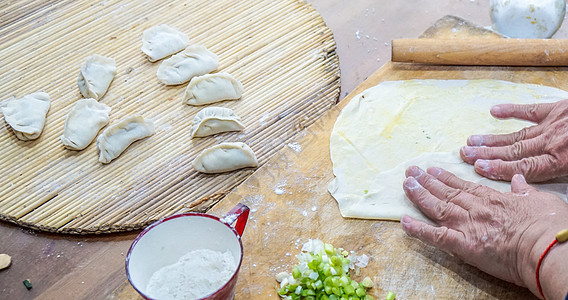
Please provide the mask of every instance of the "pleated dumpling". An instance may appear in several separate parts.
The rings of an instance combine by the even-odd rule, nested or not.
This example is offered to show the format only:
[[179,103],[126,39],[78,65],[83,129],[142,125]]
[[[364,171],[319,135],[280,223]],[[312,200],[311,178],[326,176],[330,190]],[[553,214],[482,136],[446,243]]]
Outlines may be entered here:
[[247,145],[241,142],[228,143],[228,142],[213,146],[204,150],[196,157],[192,163],[193,167],[198,171],[204,173],[218,173],[227,172],[243,168],[254,167],[258,167],[258,161],[252,149]]
[[219,64],[219,59],[217,55],[200,45],[193,45],[188,47],[183,51],[163,61],[160,65],[157,71],[157,76],[160,81],[167,85],[178,85],[190,81],[193,77],[203,75],[215,70]]
[[236,100],[242,98],[243,88],[242,84],[231,75],[227,73],[214,73],[216,74],[211,74],[195,77],[191,80],[186,89],[183,100],[185,104],[194,105],[203,105],[228,100]]
[[154,62],[185,49],[189,44],[189,36],[177,29],[164,24],[149,28],[143,32],[142,41],[142,46],[141,50],[147,55],[150,62]]
[[44,127],[47,113],[50,107],[50,98],[48,94],[44,92],[37,92],[25,96],[19,99],[12,99],[8,100],[2,105],[1,109],[4,115],[6,121],[12,128],[17,138],[24,141],[32,140],[38,138],[42,132]]
[[109,121],[109,113],[111,109],[110,107],[91,98],[78,100],[71,109],[65,120],[63,134],[61,137],[62,142],[66,148],[74,150],[81,150],[85,148],[94,140],[100,129],[107,125]]
[[223,132],[236,131],[240,131],[244,129],[244,126],[241,122],[240,118],[231,109],[222,107],[207,107],[198,112],[194,118],[190,131],[191,137],[203,137]]
[[92,98],[99,101],[107,91],[116,73],[116,64],[114,59],[105,57],[97,54],[95,54],[86,58],[86,59],[81,68],[78,79],[78,86],[82,95],[86,98]]
[[141,116],[133,115],[135,116],[130,116],[108,127],[101,133],[97,139],[97,147],[99,150],[99,161],[102,163],[108,163],[117,157],[129,146],[134,142],[154,134],[154,125],[152,121],[146,120]]

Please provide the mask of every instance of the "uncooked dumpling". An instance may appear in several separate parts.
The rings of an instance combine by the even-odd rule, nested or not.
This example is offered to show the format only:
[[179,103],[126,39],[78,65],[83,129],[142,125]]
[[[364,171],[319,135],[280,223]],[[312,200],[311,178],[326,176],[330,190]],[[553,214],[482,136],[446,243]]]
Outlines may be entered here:
[[143,32],[142,42],[143,44],[141,50],[147,55],[150,62],[154,62],[185,49],[189,44],[189,39],[188,35],[180,31],[165,24],[161,24],[150,28]]
[[101,133],[97,139],[97,147],[99,150],[99,161],[102,163],[108,163],[117,157],[130,145],[134,142],[154,134],[154,125],[152,121],[146,120],[141,116],[130,116],[117,123],[110,126]]
[[249,146],[241,142],[236,142],[232,143],[222,143],[203,150],[195,159],[192,164],[197,171],[204,173],[218,173],[227,172],[243,168],[252,167],[258,167],[258,162],[256,156]]
[[163,61],[160,65],[157,71],[157,76],[160,81],[167,85],[175,85],[184,83],[190,81],[193,77],[203,75],[215,70],[219,64],[218,56],[201,45],[193,45],[188,47],[183,51]]
[[86,59],[80,70],[78,81],[78,85],[81,93],[85,98],[93,98],[99,101],[107,91],[116,73],[116,65],[114,59],[105,57],[97,54],[95,54],[86,58]]
[[234,131],[240,131],[244,129],[244,125],[240,122],[240,118],[231,109],[222,107],[207,107],[198,112],[194,118],[190,133],[191,137],[203,137],[223,132]]
[[81,150],[85,148],[94,140],[100,129],[107,125],[109,121],[109,113],[111,109],[110,107],[91,98],[78,100],[71,109],[65,120],[63,135],[61,136],[61,140],[65,147],[74,150]]
[[227,73],[216,73],[214,74],[207,74],[202,76],[194,77],[190,82],[185,91],[184,98],[183,97],[184,103],[191,105],[203,105],[226,100],[235,100],[241,98],[243,91],[242,84],[231,75]]
[[50,98],[48,94],[44,92],[37,92],[25,96],[19,99],[11,99],[6,101],[1,108],[6,121],[12,128],[17,138],[24,141],[32,140],[38,138],[43,130],[46,118],[46,115],[50,107]]
[[[406,209],[400,199],[406,199],[403,190],[404,170],[408,162],[425,167],[436,166],[446,167],[462,176],[471,175],[470,179],[475,179],[474,167],[465,163],[454,163],[461,158],[456,155],[423,154],[431,152],[455,153],[456,149],[465,145],[468,137],[474,134],[499,134],[517,131],[533,123],[513,119],[497,120],[490,115],[490,109],[494,104],[515,103],[520,104],[553,102],[568,98],[568,92],[544,86],[493,80],[410,80],[405,81],[384,82],[361,93],[347,104],[338,117],[330,137],[330,150],[335,178],[329,185],[329,191],[338,202],[341,213],[344,217],[381,219],[398,219],[405,214],[412,214],[412,209]],[[504,183],[507,189],[511,189],[509,183]]]

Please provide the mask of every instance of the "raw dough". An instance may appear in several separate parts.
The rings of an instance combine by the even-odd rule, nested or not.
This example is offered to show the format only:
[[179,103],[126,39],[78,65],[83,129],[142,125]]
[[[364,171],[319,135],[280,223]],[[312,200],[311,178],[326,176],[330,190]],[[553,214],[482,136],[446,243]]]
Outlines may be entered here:
[[65,147],[74,150],[81,150],[85,148],[94,140],[100,129],[108,124],[109,118],[110,107],[91,98],[78,100],[71,109],[65,120],[63,135],[61,136],[61,140]]
[[86,98],[93,98],[99,101],[107,91],[116,73],[116,64],[114,59],[105,57],[97,54],[95,54],[86,58],[86,59],[81,68],[78,79],[78,84],[81,94]]
[[143,44],[141,50],[147,55],[150,62],[154,62],[185,49],[189,44],[189,39],[188,35],[180,31],[165,24],[161,24],[150,28],[143,32],[142,42]]
[[6,121],[12,128],[17,138],[24,141],[27,141],[35,139],[39,137],[43,130],[47,113],[50,107],[50,98],[48,94],[44,92],[37,92],[25,96],[19,99],[11,99],[2,104],[1,109],[4,115]]
[[10,266],[11,262],[11,257],[9,255],[5,254],[0,254],[0,270],[4,269]]
[[126,118],[117,123],[110,126],[102,132],[97,139],[97,147],[100,151],[99,160],[102,163],[108,163],[117,157],[130,145],[134,142],[154,134],[154,125],[152,121],[146,120],[141,116],[134,115]]
[[216,73],[214,74],[207,74],[202,76],[194,77],[187,86],[183,99],[184,103],[191,105],[202,105],[209,104],[226,100],[236,100],[242,98],[243,89],[242,84],[231,75],[227,73]]
[[240,122],[240,118],[231,109],[222,107],[207,107],[198,112],[194,118],[190,131],[191,137],[203,137],[223,132],[234,131],[240,131],[244,129],[244,125]]
[[222,143],[203,150],[195,159],[192,164],[197,171],[204,173],[218,173],[227,172],[243,168],[252,167],[258,167],[258,162],[256,156],[249,146],[241,142],[236,142],[232,143]]
[[[355,197],[350,201],[340,202],[340,209],[344,217],[378,219],[399,220],[403,213],[423,221],[430,222],[405,195],[402,189],[402,185],[405,178],[405,171],[409,166],[416,165],[425,170],[430,167],[440,167],[453,173],[462,179],[488,186],[501,192],[510,192],[510,182],[490,180],[477,174],[472,167],[461,159],[458,150],[451,152],[432,152],[424,153],[400,164],[389,170],[381,172],[375,176],[368,189],[361,197]],[[537,184],[539,190],[552,193],[566,200],[566,192],[568,184],[562,183]],[[330,185],[330,191],[336,188],[337,181],[333,181]],[[344,195],[337,194],[333,196],[340,198]],[[345,195],[347,199],[351,195]]]
[[219,64],[219,59],[217,55],[200,45],[193,45],[188,47],[183,51],[163,61],[160,65],[157,71],[157,76],[160,81],[167,85],[175,85],[184,83],[190,81],[193,77],[207,74],[216,69]]
[[[451,152],[466,144],[466,138],[473,134],[496,133],[506,133],[516,131],[531,123],[517,120],[497,120],[490,115],[489,110],[493,105],[501,103],[520,103],[553,102],[568,98],[568,92],[549,87],[492,80],[410,80],[406,81],[384,82],[365,91],[351,100],[338,117],[330,138],[330,149],[334,173],[336,177],[329,185],[329,191],[337,201],[344,217],[384,219],[398,219],[413,207],[399,203],[405,197],[402,187],[405,163],[427,152]],[[471,165],[459,164],[457,169],[451,169],[461,174],[474,172]],[[443,167],[456,161],[450,154],[445,165],[443,157],[437,158],[436,164]],[[424,165],[424,160],[432,159],[427,156],[413,163],[427,167],[434,165]],[[394,185],[391,195],[384,191],[388,185]],[[396,182],[389,181],[392,173],[398,173]],[[397,166],[397,170],[383,174]],[[507,191],[510,185],[505,182]],[[377,191],[386,195],[379,195]]]

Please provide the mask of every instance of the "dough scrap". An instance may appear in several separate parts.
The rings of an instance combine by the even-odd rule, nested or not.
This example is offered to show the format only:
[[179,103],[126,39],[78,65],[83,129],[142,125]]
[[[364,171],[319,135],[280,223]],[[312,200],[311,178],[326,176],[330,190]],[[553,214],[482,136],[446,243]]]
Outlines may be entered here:
[[219,66],[219,59],[217,55],[200,45],[193,45],[188,47],[183,51],[163,61],[160,65],[156,73],[159,80],[166,85],[175,85],[182,84],[189,81],[196,76],[204,75],[213,71]]
[[145,120],[142,116],[134,115],[126,118],[108,127],[101,133],[97,139],[97,147],[99,150],[99,161],[104,164],[108,163],[119,156],[126,148],[136,141],[147,137],[153,135],[155,130],[153,122],[150,120]]
[[241,98],[243,93],[243,85],[231,75],[227,73],[215,73],[213,74],[208,74],[192,78],[185,91],[183,99],[184,103],[191,105],[204,105],[227,100],[236,100]]
[[6,121],[12,128],[17,138],[21,140],[26,141],[37,139],[42,133],[45,123],[47,113],[50,107],[50,98],[48,94],[44,92],[37,92],[25,96],[19,99],[8,99],[0,108],[4,115]]
[[141,49],[147,56],[150,62],[154,62],[176,53],[186,48],[189,44],[189,39],[188,35],[176,29],[165,24],[154,26],[143,32]]
[[198,171],[204,173],[220,173],[232,171],[243,168],[254,167],[258,167],[258,161],[252,149],[247,145],[241,142],[230,143],[226,142],[211,147],[204,150],[196,157],[192,163],[193,167]]
[[207,107],[198,112],[194,118],[190,131],[191,137],[203,137],[212,135],[223,132],[236,131],[240,131],[244,129],[244,126],[241,122],[240,117],[235,114],[234,111],[228,108],[220,107]]
[[91,98],[78,100],[71,109],[65,120],[63,134],[61,137],[62,142],[66,148],[74,150],[82,150],[88,146],[93,141],[100,130],[109,123],[109,113],[111,109],[110,107]]
[[11,257],[9,255],[5,254],[0,254],[0,270],[4,269],[10,266],[11,262]]
[[97,100],[101,99],[107,91],[116,74],[116,64],[114,58],[109,58],[96,54],[86,57],[86,59],[81,68],[78,79],[78,86],[82,95],[86,98],[93,98]]
[[[330,137],[330,151],[335,179],[329,184],[328,189],[339,205],[343,217],[399,220],[406,212],[412,214],[413,205],[403,205],[401,199],[406,199],[402,186],[405,168],[409,162],[426,167],[434,166],[423,160],[435,161],[438,166],[446,167],[460,174],[470,174],[475,181],[473,166],[464,163],[456,164],[456,157],[449,154],[465,144],[469,135],[490,133],[498,134],[516,131],[532,123],[516,120],[497,120],[488,113],[493,105],[503,103],[517,103],[554,102],[568,98],[568,92],[550,87],[493,80],[409,80],[403,81],[384,82],[363,92],[352,99],[339,115]],[[430,152],[445,152],[445,155],[420,156]],[[510,183],[503,183],[509,192]],[[491,182],[485,179],[484,184]]]

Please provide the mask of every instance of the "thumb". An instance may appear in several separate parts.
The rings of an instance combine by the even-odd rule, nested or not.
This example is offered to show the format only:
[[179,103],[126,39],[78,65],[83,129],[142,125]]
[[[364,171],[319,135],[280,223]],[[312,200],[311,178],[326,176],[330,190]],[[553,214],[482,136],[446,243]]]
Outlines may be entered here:
[[490,111],[493,116],[500,119],[509,118],[514,118],[528,121],[536,123],[539,123],[546,118],[555,105],[554,103],[539,103],[537,104],[528,104],[524,105],[514,104],[502,104],[493,106]]
[[533,187],[528,184],[527,183],[523,175],[521,174],[515,174],[512,179],[511,182],[511,191],[512,193],[525,195],[532,191],[538,191]]

